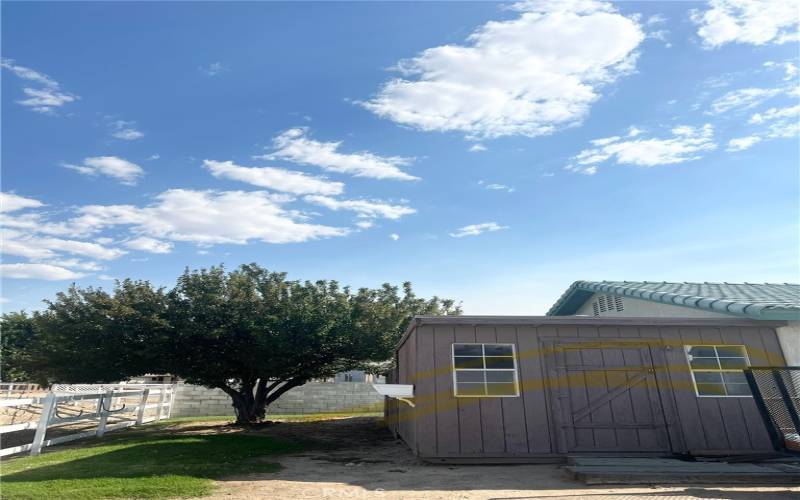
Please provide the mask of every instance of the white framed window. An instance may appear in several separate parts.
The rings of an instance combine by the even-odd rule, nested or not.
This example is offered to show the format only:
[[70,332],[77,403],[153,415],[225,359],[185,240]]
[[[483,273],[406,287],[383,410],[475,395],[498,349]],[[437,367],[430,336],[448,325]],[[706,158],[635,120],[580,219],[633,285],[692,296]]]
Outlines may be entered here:
[[452,347],[454,394],[457,397],[519,397],[519,388],[515,348],[514,344],[482,343],[454,343]]
[[751,397],[751,392],[743,371],[750,365],[745,346],[741,345],[685,345],[685,350],[691,372],[697,397]]

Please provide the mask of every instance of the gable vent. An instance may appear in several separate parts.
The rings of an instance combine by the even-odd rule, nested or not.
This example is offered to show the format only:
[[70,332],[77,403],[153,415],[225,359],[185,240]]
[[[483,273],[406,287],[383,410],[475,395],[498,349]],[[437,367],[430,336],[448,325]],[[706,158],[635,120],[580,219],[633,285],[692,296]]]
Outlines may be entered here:
[[615,311],[620,312],[624,310],[624,307],[622,297],[610,295],[599,295],[592,303],[592,307],[594,316],[599,316],[606,312]]

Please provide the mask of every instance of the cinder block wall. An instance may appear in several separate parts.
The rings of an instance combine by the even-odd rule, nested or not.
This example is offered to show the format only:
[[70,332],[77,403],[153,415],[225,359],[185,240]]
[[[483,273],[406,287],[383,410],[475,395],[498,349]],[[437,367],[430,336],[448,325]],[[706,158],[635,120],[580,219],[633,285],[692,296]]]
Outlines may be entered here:
[[[379,395],[369,384],[357,382],[311,382],[287,392],[268,407],[268,414],[342,413],[351,412],[383,412],[383,396]],[[232,416],[234,413],[229,396],[219,389],[211,389],[179,382],[171,413],[171,417],[210,416]]]

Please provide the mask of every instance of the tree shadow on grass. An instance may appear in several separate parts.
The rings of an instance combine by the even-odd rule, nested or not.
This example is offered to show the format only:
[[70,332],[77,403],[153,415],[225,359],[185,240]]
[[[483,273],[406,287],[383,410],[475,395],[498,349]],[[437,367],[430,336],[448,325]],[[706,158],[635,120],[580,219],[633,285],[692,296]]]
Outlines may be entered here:
[[133,439],[108,441],[92,446],[63,451],[64,456],[58,457],[54,452],[18,465],[27,469],[15,471],[16,467],[7,467],[2,482],[19,482],[87,479],[148,477],[172,475],[214,479],[227,475],[254,472],[271,472],[279,469],[281,465],[268,461],[272,456],[301,450],[297,444],[267,437],[237,433],[239,434],[207,435],[158,436],[143,439]]

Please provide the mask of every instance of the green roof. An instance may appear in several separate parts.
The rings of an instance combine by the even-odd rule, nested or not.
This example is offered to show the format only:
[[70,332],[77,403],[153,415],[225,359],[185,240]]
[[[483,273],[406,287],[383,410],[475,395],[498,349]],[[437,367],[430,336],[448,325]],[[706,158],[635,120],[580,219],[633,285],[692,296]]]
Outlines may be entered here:
[[569,288],[547,312],[547,316],[565,316],[572,315],[595,293],[601,293],[622,296],[750,318],[769,320],[800,320],[800,284],[710,283],[690,283],[614,281],[576,281]]

